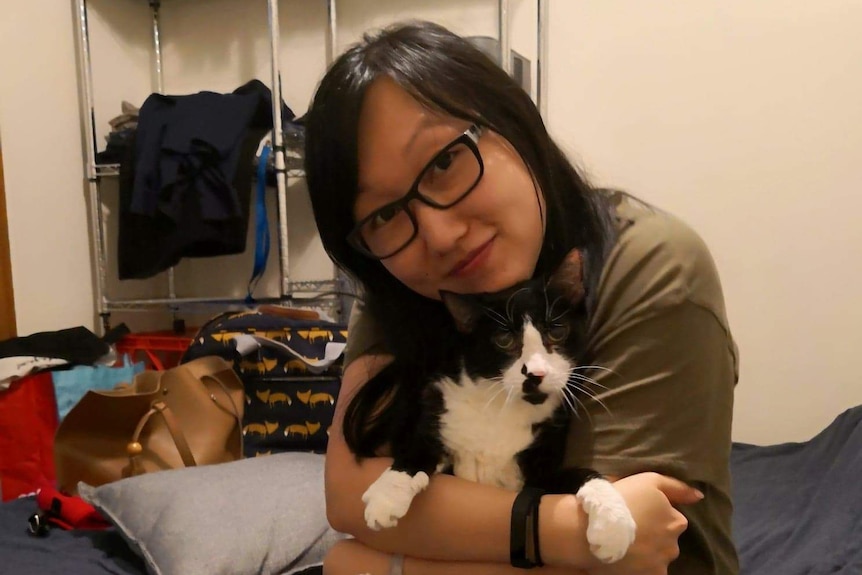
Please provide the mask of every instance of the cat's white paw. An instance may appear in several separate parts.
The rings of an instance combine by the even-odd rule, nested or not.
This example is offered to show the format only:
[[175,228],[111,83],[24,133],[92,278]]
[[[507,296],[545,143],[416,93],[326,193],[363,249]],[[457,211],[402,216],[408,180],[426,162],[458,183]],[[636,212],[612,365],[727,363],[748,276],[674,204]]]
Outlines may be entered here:
[[605,563],[612,563],[621,559],[635,539],[636,525],[623,498],[610,482],[602,479],[594,479],[587,482],[576,494],[584,510],[588,515],[587,537],[592,554]]
[[415,496],[427,487],[429,480],[428,474],[419,471],[414,477],[403,471],[394,471],[389,467],[366,491],[362,496],[362,500],[365,504],[365,519],[368,526],[373,530],[394,527],[407,512]]

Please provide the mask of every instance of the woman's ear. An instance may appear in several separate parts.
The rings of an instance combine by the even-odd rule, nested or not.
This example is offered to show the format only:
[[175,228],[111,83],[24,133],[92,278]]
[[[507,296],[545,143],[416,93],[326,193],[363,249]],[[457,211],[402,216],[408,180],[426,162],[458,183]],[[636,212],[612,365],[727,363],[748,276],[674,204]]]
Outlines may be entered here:
[[582,301],[585,294],[583,271],[583,263],[581,251],[575,248],[566,256],[561,264],[548,281],[548,288],[553,291],[562,294],[570,304],[578,304]]
[[474,329],[476,322],[482,313],[481,308],[477,303],[474,298],[469,295],[459,294],[441,289],[440,293],[441,299],[452,317],[459,332],[464,333],[470,333]]

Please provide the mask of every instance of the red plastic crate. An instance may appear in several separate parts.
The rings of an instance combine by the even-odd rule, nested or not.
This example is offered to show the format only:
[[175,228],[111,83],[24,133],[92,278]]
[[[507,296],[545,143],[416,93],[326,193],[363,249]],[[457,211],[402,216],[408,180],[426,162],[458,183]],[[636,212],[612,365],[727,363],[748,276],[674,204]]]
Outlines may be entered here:
[[157,370],[162,370],[177,366],[183,354],[191,343],[196,332],[195,330],[177,334],[171,331],[144,332],[126,335],[117,342],[116,346],[118,355],[128,354],[133,362],[144,361],[146,369]]

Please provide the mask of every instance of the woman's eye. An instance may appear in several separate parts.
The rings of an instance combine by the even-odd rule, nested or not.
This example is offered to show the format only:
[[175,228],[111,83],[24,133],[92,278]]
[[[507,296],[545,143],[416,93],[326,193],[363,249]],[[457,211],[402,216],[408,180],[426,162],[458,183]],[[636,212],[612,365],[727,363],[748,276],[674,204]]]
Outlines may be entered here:
[[508,351],[512,349],[515,343],[515,339],[513,334],[508,332],[503,332],[495,335],[493,339],[494,344],[498,347],[505,351]]
[[401,206],[392,205],[384,207],[377,211],[371,221],[372,225],[376,228],[382,227],[396,217],[402,210]]
[[455,154],[452,150],[447,150],[436,157],[433,163],[434,170],[444,171],[448,170],[453,162]]
[[563,325],[556,325],[550,327],[547,334],[548,340],[552,343],[559,343],[565,340],[568,334],[568,327]]

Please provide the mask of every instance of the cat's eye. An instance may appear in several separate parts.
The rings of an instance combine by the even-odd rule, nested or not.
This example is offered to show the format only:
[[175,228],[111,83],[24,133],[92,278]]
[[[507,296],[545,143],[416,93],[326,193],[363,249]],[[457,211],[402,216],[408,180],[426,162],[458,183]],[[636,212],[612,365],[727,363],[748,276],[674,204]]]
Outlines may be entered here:
[[568,326],[562,325],[554,325],[549,328],[547,334],[547,338],[550,343],[557,344],[563,342],[566,338],[568,336],[569,330]]
[[510,351],[514,347],[515,343],[515,338],[513,334],[509,332],[500,332],[493,337],[493,341],[495,345],[505,351]]

